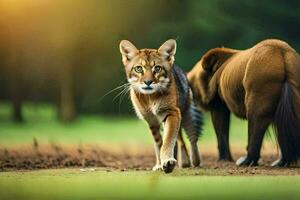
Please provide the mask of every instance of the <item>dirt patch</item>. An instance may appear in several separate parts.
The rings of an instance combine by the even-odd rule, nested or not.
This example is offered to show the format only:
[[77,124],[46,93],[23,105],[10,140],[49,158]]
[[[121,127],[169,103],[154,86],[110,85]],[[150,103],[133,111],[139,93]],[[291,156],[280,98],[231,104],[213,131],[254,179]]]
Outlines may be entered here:
[[15,170],[21,170],[44,169],[55,168],[78,167],[105,167],[113,169],[139,169],[144,170],[149,169],[154,162],[154,156],[148,149],[140,151],[130,148],[123,147],[117,149],[113,148],[109,151],[103,149],[110,149],[107,147],[105,148],[91,145],[83,146],[66,145],[60,146],[55,144],[39,146],[36,144],[32,146],[26,146],[15,148],[0,148],[0,171]]
[[[44,169],[55,168],[78,167],[82,168],[89,167],[99,167],[106,168],[107,171],[114,170],[119,170],[123,171],[130,170],[151,170],[151,169],[155,162],[154,152],[150,146],[138,146],[134,147],[130,146],[124,146],[117,149],[113,148],[95,146],[91,145],[83,146],[61,146],[53,144],[40,146],[35,142],[32,146],[28,146],[15,148],[0,148],[0,171],[23,170]],[[277,159],[277,155],[273,153],[264,153],[260,162],[260,167],[238,167],[232,162],[217,162],[217,157],[215,151],[206,151],[202,153],[202,166],[197,170],[192,170],[195,175],[300,175],[300,167],[277,169],[273,169],[269,167],[270,163]],[[235,159],[243,155],[243,153],[233,150]]]

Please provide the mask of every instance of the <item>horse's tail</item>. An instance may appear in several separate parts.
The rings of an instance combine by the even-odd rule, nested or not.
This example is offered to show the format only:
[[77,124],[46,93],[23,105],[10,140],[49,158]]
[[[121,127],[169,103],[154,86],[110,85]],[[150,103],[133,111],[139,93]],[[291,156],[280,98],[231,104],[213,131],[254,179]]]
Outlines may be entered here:
[[289,51],[284,54],[285,64],[286,80],[283,86],[281,95],[279,103],[276,111],[274,120],[275,130],[277,138],[281,151],[282,160],[272,165],[287,166],[297,161],[300,156],[300,57],[295,51]]

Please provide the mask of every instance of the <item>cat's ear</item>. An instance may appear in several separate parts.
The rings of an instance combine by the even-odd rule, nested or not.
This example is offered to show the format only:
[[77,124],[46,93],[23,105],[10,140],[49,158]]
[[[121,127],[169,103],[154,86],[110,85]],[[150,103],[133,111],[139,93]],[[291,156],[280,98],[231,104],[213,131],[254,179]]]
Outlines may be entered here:
[[161,55],[166,57],[170,63],[171,62],[173,64],[175,59],[174,56],[176,52],[176,48],[177,44],[176,45],[176,40],[172,39],[170,39],[168,40],[159,47],[158,51]]
[[124,64],[131,60],[134,57],[138,54],[138,50],[130,41],[126,40],[122,40],[119,45],[120,51],[122,55],[122,60]]

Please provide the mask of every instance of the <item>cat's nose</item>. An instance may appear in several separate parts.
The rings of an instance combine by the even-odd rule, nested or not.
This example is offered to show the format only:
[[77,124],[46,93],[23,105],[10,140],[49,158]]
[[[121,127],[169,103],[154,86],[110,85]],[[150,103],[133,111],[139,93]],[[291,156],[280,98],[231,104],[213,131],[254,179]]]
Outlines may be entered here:
[[149,86],[154,82],[151,80],[145,80],[144,83],[148,86]]

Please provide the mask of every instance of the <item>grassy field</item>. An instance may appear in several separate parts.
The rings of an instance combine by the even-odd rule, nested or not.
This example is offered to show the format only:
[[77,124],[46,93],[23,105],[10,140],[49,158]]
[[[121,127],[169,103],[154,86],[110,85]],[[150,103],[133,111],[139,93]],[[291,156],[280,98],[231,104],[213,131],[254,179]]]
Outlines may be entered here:
[[[152,137],[146,124],[133,116],[132,117],[90,116],[80,116],[78,120],[74,123],[66,125],[59,123],[56,119],[56,114],[55,109],[48,105],[40,105],[36,106],[28,103],[24,108],[24,115],[26,122],[22,124],[16,124],[10,121],[10,108],[8,104],[2,102],[0,105],[0,145],[15,145],[31,143],[35,137],[39,142],[46,143],[51,142],[76,144],[81,143],[105,143],[109,142],[118,143],[141,143],[152,144]],[[241,142],[245,147],[247,135],[246,131],[247,126],[246,122],[233,117],[232,122],[230,139],[234,142]],[[205,124],[201,143],[215,143],[215,135],[208,115],[205,115]]]
[[252,177],[240,177],[236,176],[232,177],[225,176],[194,176],[195,170],[186,170],[184,174],[177,170],[171,175],[166,175],[161,173],[147,172],[143,171],[139,172],[108,172],[104,171],[82,172],[76,169],[65,169],[63,170],[46,170],[30,172],[9,172],[1,173],[0,184],[0,200],[9,199],[13,200],[24,199],[34,199],[38,200],[43,199],[68,199],[72,200],[81,199],[157,199],[221,199],[225,200],[246,199],[259,199],[263,200],[270,199],[275,200],[283,199],[294,200],[299,199],[300,193],[299,187],[300,181],[300,177],[281,177],[283,176],[269,177],[260,176]]
[[[174,173],[166,175],[160,172],[142,171],[130,171],[110,170],[99,168],[94,171],[81,172],[79,168],[64,169],[0,172],[0,200],[12,199],[10,200],[26,199],[110,199],[199,199],[258,199],[267,200],[286,199],[291,200],[300,198],[300,176],[266,176],[262,175],[250,176],[220,176],[222,169],[190,169],[184,170],[176,169]],[[0,147],[14,147],[26,144],[31,144],[35,137],[40,143],[79,144],[92,144],[96,143],[103,144],[144,144],[148,145],[152,144],[152,139],[145,124],[133,117],[120,117],[116,118],[100,116],[82,116],[75,123],[68,125],[61,124],[54,119],[56,114],[50,106],[42,106],[26,105],[24,112],[26,123],[17,125],[9,121],[9,108],[7,104],[0,102]],[[231,129],[231,144],[244,148],[246,144],[246,122],[233,118]],[[206,114],[203,136],[199,145],[216,147],[215,135],[208,116]]]

